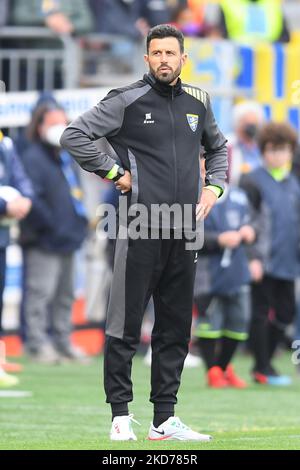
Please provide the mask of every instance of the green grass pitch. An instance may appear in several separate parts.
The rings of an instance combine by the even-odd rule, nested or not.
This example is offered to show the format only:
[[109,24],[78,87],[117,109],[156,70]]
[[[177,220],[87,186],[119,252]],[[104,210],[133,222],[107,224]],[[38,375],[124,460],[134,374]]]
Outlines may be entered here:
[[[31,364],[24,361],[25,369],[21,376],[21,384],[14,390],[27,390],[32,392],[32,397],[22,398],[8,398],[0,397],[0,449],[70,449],[100,449],[104,450],[145,449],[163,450],[208,449],[300,449],[300,377],[296,375],[291,359],[291,355],[286,354],[277,360],[282,370],[293,375],[294,381],[293,386],[286,388],[270,388],[251,384],[247,390],[210,390],[205,385],[203,368],[184,370],[176,413],[186,423],[197,431],[213,434],[214,440],[209,443],[187,443],[169,442],[153,443],[146,440],[153,407],[148,400],[150,372],[139,357],[135,359],[133,372],[135,400],[131,405],[130,410],[142,426],[133,425],[139,441],[124,443],[111,443],[108,437],[110,426],[110,408],[105,402],[102,386],[102,360],[98,358],[90,365],[65,364],[58,366],[44,366]],[[236,369],[246,379],[251,363],[249,358],[239,356],[236,360]]]

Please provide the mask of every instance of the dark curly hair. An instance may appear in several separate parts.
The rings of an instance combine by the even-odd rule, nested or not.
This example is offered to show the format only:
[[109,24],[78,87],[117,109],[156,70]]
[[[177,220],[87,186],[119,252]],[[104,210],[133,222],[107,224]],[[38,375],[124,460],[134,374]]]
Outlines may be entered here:
[[265,151],[267,144],[272,144],[272,146],[277,147],[283,146],[289,144],[294,152],[297,146],[297,133],[291,125],[287,123],[281,123],[269,122],[262,127],[258,137],[258,141],[259,147],[262,153]]

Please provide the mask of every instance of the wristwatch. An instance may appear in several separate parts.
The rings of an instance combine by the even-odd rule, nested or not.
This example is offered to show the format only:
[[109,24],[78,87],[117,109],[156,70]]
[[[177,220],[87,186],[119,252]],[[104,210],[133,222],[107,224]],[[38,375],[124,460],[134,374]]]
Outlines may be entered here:
[[125,171],[124,168],[120,167],[118,167],[117,174],[112,179],[112,181],[116,182],[117,181],[122,177],[125,175]]

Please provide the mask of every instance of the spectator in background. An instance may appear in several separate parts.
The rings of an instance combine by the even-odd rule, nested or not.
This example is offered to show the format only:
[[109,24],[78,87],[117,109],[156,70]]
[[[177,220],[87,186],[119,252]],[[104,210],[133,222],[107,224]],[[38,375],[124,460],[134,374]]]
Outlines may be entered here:
[[134,41],[142,39],[151,27],[157,24],[166,23],[170,21],[170,11],[165,0],[90,0],[90,5],[96,19],[96,31],[100,33],[114,34],[123,36]]
[[[28,138],[28,131],[26,127],[20,129],[18,135],[14,139],[14,144],[17,152],[21,159],[23,154],[32,143]],[[31,110],[31,116],[29,120],[34,119],[34,115],[39,109],[43,105],[50,105],[57,106],[57,102],[52,93],[48,91],[44,91],[39,94],[38,99]]]
[[283,339],[286,328],[292,323],[295,315],[295,290],[294,281],[299,271],[299,239],[300,217],[300,186],[296,178],[291,172],[292,157],[297,143],[297,134],[289,124],[281,123],[269,123],[262,128],[259,138],[259,145],[263,156],[264,164],[241,179],[241,185],[246,191],[255,211],[260,214],[265,208],[265,213],[270,222],[268,232],[268,246],[263,250],[254,244],[251,256],[250,270],[254,281],[252,285],[252,316],[250,332],[250,345],[254,355],[255,363],[252,371],[254,380],[259,384],[280,385],[288,385],[291,381],[289,377],[280,375],[271,364],[277,347]]
[[150,28],[159,24],[169,23],[171,19],[171,9],[168,4],[168,0],[139,0],[140,5],[140,17],[144,18],[147,22]]
[[[16,153],[11,140],[3,135],[0,130],[0,340],[2,331],[1,326],[3,303],[3,295],[5,284],[6,260],[6,249],[9,243],[9,229],[12,222],[23,219],[31,211],[33,193],[32,186],[25,173]],[[2,346],[0,343],[0,386],[10,386],[18,383],[18,379],[13,376],[6,375],[6,372],[18,372],[21,368],[18,364],[6,363]]]
[[[296,281],[296,296],[297,306],[295,322],[294,329],[294,340],[300,341],[300,280],[299,275]],[[298,178],[299,184],[300,182],[300,146],[298,141],[297,149],[296,149],[293,161],[292,170],[293,174]],[[298,371],[300,375],[300,364],[298,364]]]
[[256,41],[283,42],[289,42],[290,36],[287,24],[283,14],[281,0],[234,0],[234,7],[232,0],[220,0],[219,20],[217,26],[219,31],[220,37],[226,38],[240,42],[252,43]]
[[145,20],[141,20],[140,14],[141,6],[140,2],[136,0],[90,0],[90,5],[96,21],[96,30],[98,33],[113,34],[123,36],[130,40],[135,41],[139,40],[147,34],[148,26]]
[[[23,154],[23,162],[34,188],[36,197],[30,215],[22,222],[20,240],[23,247],[24,261],[24,310],[26,333],[26,346],[28,353],[33,360],[46,363],[56,363],[63,358],[84,360],[84,353],[72,345],[70,337],[72,328],[71,315],[73,296],[74,253],[81,245],[86,236],[87,224],[82,198],[82,193],[76,167],[68,153],[60,148],[59,139],[68,122],[64,110],[54,103],[48,102],[35,109],[27,134],[32,143]],[[49,326],[51,330],[51,339],[48,335]]]
[[11,24],[19,26],[41,26],[46,25],[57,34],[81,34],[93,31],[93,22],[91,13],[89,7],[88,0],[25,0],[12,0],[11,15]]
[[172,17],[172,23],[179,29],[188,37],[201,37],[203,30],[203,26],[202,22],[198,22],[195,18],[192,11],[189,7],[185,6],[180,6],[174,10]]
[[228,176],[230,184],[238,185],[241,175],[254,170],[262,164],[261,153],[258,146],[257,139],[258,133],[264,121],[263,109],[258,103],[250,101],[245,101],[236,105],[233,110],[233,124],[234,134],[228,137],[228,147],[229,167]]
[[227,186],[224,193],[218,201],[205,221],[204,244],[203,248],[199,253],[195,284],[195,301],[199,314],[199,324],[194,333],[199,339],[198,343],[207,369],[207,384],[213,388],[223,388],[227,387],[244,388],[248,385],[235,373],[231,362],[239,344],[248,338],[248,325],[250,317],[250,308],[249,285],[251,280],[248,265],[246,246],[254,242],[256,235],[253,225],[251,209],[245,194],[241,189]]
[[178,5],[176,9],[173,9],[173,13],[172,17],[175,24],[186,36],[193,37],[205,37],[211,34],[211,26],[208,22],[206,18],[207,2],[204,0],[187,0],[186,2]]
[[[21,38],[2,38],[0,46],[7,48],[26,49],[42,49],[46,50],[53,49],[57,50],[62,48],[62,42],[59,36],[72,34],[77,35],[92,31],[94,27],[91,14],[89,7],[88,0],[65,0],[64,2],[57,0],[46,1],[38,0],[11,0],[10,5],[10,13],[9,24],[13,26],[30,27],[30,26],[37,27],[47,26],[52,30],[54,34],[47,37],[32,36]],[[25,62],[21,60],[19,64],[19,76],[16,80],[18,89],[9,90],[15,68],[10,67],[8,61],[3,61],[3,78],[7,85],[8,91],[20,91],[27,90],[29,83],[31,88],[41,90],[48,88],[58,89],[63,88],[64,78],[64,71],[61,66],[61,61],[53,60],[51,63],[53,67],[47,68],[44,62],[39,60],[35,62],[35,66],[29,65]],[[32,84],[27,78],[32,75]],[[32,67],[33,75],[29,73]]]

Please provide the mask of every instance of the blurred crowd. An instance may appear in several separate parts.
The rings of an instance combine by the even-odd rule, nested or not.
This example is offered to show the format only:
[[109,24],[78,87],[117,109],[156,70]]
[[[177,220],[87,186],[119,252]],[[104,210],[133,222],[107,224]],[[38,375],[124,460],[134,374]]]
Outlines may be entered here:
[[138,40],[146,35],[150,27],[163,23],[172,23],[182,30],[186,36],[228,38],[239,41],[251,35],[273,41],[289,41],[288,25],[279,0],[235,0],[234,4],[228,0],[68,0],[29,0],[25,2],[21,0],[0,0],[0,17],[1,25],[20,26],[47,26],[57,34],[65,34],[80,35],[86,33],[103,33],[120,35],[134,40]]

